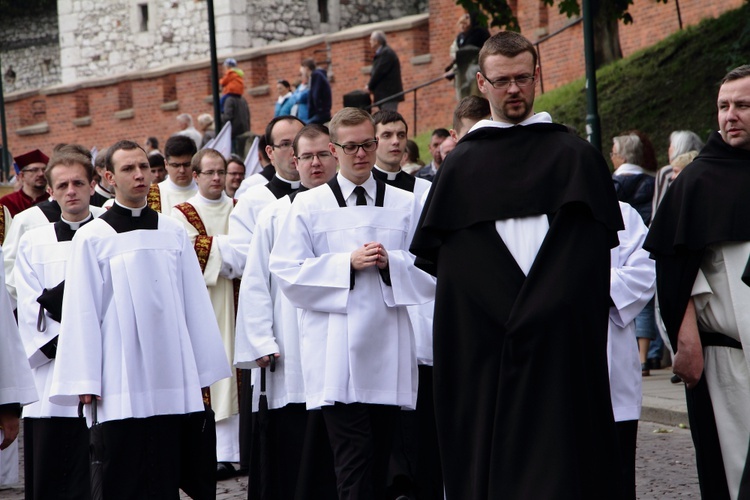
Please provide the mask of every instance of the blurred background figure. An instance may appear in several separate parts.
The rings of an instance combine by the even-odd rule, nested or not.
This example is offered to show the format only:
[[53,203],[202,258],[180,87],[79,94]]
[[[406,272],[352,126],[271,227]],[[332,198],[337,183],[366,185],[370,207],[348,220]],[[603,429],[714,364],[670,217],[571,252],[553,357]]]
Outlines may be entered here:
[[417,171],[421,169],[424,165],[420,158],[419,146],[413,140],[407,140],[406,149],[402,158],[401,165],[402,170],[412,175]]
[[288,115],[292,114],[292,108],[295,103],[295,100],[290,83],[286,80],[281,79],[277,81],[277,85],[276,85],[278,96],[276,104],[275,103],[274,117]]

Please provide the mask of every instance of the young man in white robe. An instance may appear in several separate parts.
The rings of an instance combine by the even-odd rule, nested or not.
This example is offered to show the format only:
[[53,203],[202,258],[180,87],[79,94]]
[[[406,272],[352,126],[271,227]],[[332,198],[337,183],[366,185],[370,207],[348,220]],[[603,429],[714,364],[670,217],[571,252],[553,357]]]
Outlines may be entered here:
[[[16,439],[20,428],[19,424],[22,406],[37,401],[38,397],[31,370],[26,359],[8,295],[5,286],[4,271],[0,268],[0,485],[15,484],[18,480],[18,443]],[[0,259],[4,251],[0,245]]]
[[[235,329],[235,279],[241,276],[241,266],[236,261],[232,247],[228,243],[228,221],[235,202],[224,193],[224,185],[227,172],[227,164],[221,153],[213,149],[202,149],[192,159],[193,177],[198,187],[198,193],[187,201],[172,208],[171,215],[183,223],[197,255],[222,337],[228,362],[231,363],[234,357]],[[239,412],[237,378],[233,377],[215,382],[203,396],[215,413],[217,441],[217,479],[230,477],[234,471],[232,464],[239,462]]]
[[300,195],[293,204],[272,251],[269,267],[287,298],[302,311],[300,321],[300,351],[307,408],[321,408],[333,450],[339,499],[383,497],[393,429],[401,406],[415,408],[417,392],[417,368],[413,334],[406,306],[427,302],[434,291],[434,280],[413,266],[413,257],[407,250],[418,215],[418,207],[412,193],[391,187],[374,179],[371,172],[377,146],[373,121],[369,114],[356,108],[343,108],[330,122],[330,151],[339,160],[340,172],[327,185]]
[[[237,202],[229,220],[229,242],[240,259],[243,270],[258,215],[262,209],[275,200],[295,192],[300,186],[299,175],[293,161],[293,140],[305,124],[296,117],[287,116],[273,118],[265,128],[265,150],[276,173],[267,182],[253,186],[237,198]],[[242,383],[240,389],[240,441],[241,453],[240,470],[247,470],[250,434],[252,409],[252,384]],[[241,374],[242,380],[249,381],[251,377],[250,371],[242,369]]]
[[182,224],[149,208],[146,199],[152,175],[146,154],[134,141],[120,141],[108,149],[105,174],[116,191],[116,202],[105,214],[80,229],[75,236],[66,273],[66,293],[63,300],[62,321],[50,397],[52,403],[75,405],[80,401],[88,406],[96,398],[100,428],[105,445],[103,452],[103,484],[105,499],[177,498],[179,487],[195,498],[215,492],[215,453],[212,461],[206,458],[216,448],[212,413],[204,411],[201,389],[231,375],[216,319],[211,313],[211,303],[194,249]]
[[49,402],[49,395],[57,348],[66,266],[75,232],[85,224],[93,220],[89,205],[93,190],[93,168],[88,150],[79,145],[65,145],[55,151],[46,169],[47,189],[61,208],[60,221],[31,229],[21,237],[14,273],[18,299],[18,322],[28,361],[33,372],[40,401],[24,408],[25,490],[27,498],[55,498],[59,495],[84,500],[89,499],[89,433],[84,419],[79,417],[76,407],[59,405]]
[[[414,332],[419,376],[418,400],[416,412],[406,410],[400,414],[402,432],[396,434],[389,473],[389,494],[408,496],[418,490],[422,499],[443,499],[442,477],[433,406],[432,385],[432,338],[434,299],[425,304],[407,307]],[[392,186],[414,193],[416,202],[421,205],[432,184],[425,179],[415,177],[401,170],[401,159],[406,149],[408,126],[401,113],[390,110],[380,110],[373,115],[378,143],[376,162],[372,171],[374,178]]]
[[[294,499],[296,495],[306,494],[308,498],[329,498],[331,494],[335,495],[334,483],[325,481],[333,472],[332,462],[324,458],[331,456],[325,432],[314,426],[321,424],[317,415],[309,415],[305,406],[304,384],[300,359],[297,309],[281,292],[275,276],[271,275],[268,266],[270,254],[294,199],[303,192],[317,187],[327,182],[336,175],[336,160],[328,149],[329,139],[328,129],[318,124],[304,126],[294,139],[295,162],[302,185],[298,191],[275,201],[262,210],[258,217],[240,287],[235,362],[236,367],[247,369],[269,366],[271,356],[276,357],[275,372],[266,371],[266,391],[271,420],[275,422],[273,434],[269,438],[275,459],[269,465],[275,472],[273,477],[278,479],[272,487],[280,499]],[[251,457],[249,484],[250,498],[255,498],[259,487],[258,467]],[[258,412],[259,370],[252,370],[255,389],[253,396],[253,411]],[[322,434],[324,452],[310,443],[319,443]],[[308,471],[314,468],[322,473],[311,472],[300,476],[301,467]],[[319,435],[305,437],[310,431]],[[312,484],[304,478],[315,478]]]
[[654,295],[656,277],[654,263],[642,246],[649,232],[638,212],[627,203],[619,202],[625,229],[618,231],[620,244],[611,250],[610,293],[612,304],[610,308],[607,349],[611,398],[619,444],[626,499],[636,500],[635,470],[635,457],[638,422],[641,412],[642,390],[642,379],[638,346],[633,340],[636,318]]
[[167,140],[164,151],[166,156],[164,161],[168,176],[165,180],[151,187],[148,194],[148,202],[150,207],[156,211],[168,215],[172,214],[172,207],[187,200],[196,195],[198,189],[192,175],[191,166],[191,161],[197,150],[194,141],[189,137],[182,135],[174,135]]

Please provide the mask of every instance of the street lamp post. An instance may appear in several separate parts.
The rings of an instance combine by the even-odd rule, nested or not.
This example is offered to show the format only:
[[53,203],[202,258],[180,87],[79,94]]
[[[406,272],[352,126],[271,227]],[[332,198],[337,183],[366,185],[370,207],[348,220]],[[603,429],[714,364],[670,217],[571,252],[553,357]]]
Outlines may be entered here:
[[209,35],[210,45],[211,76],[212,92],[212,102],[213,100],[215,130],[217,134],[222,128],[220,103],[219,94],[218,71],[218,66],[216,42],[214,8],[213,0],[207,0],[208,10]]
[[584,37],[586,86],[587,104],[586,127],[587,139],[597,150],[601,151],[601,136],[600,121],[598,111],[596,72],[594,48],[593,18],[591,4],[591,0],[582,0]]

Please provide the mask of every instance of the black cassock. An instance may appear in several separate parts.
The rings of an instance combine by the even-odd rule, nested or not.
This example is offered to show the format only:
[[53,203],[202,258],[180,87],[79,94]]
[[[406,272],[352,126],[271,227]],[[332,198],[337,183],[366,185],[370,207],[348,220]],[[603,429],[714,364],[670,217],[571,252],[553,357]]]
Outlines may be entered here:
[[[606,351],[610,273],[610,249],[618,244],[616,232],[623,226],[608,167],[598,151],[557,124],[538,124],[501,129],[486,127],[466,135],[444,162],[429,194],[411,250],[418,256],[418,265],[438,277],[434,323],[434,384],[436,416],[447,499],[617,499],[622,493],[613,413],[610,400]],[[551,225],[529,274],[525,276],[496,230],[494,221],[546,214]]]

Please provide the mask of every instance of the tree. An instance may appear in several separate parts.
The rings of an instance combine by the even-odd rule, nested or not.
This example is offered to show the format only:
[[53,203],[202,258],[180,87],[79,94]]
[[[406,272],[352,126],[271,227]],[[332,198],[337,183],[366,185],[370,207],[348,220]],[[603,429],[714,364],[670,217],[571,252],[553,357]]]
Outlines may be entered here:
[[[619,40],[619,25],[617,21],[621,20],[626,24],[632,23],[633,19],[628,10],[629,6],[633,4],[633,0],[591,0],[594,14],[594,22],[596,62],[597,67],[623,57]],[[490,21],[489,25],[514,31],[521,31],[517,19],[507,0],[456,0],[457,4],[463,7],[469,12],[476,11],[479,20],[485,24]],[[579,0],[557,0],[559,12],[571,17],[580,15],[580,5]],[[554,5],[555,0],[541,0],[546,4],[550,6]],[[666,4],[668,0],[654,0]]]

